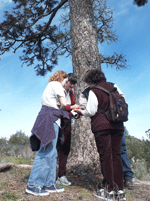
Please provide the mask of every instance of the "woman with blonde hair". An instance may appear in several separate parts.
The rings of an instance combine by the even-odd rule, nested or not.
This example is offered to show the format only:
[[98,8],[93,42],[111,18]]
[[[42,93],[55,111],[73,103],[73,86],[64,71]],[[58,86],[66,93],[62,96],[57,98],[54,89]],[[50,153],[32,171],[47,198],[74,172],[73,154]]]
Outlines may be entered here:
[[[68,75],[63,71],[61,70],[54,73],[52,77],[50,77],[49,82],[43,93],[42,98],[42,107],[38,115],[34,125],[31,132],[32,132],[30,139],[34,137],[40,141],[40,146],[35,158],[30,176],[27,185],[26,192],[33,195],[46,196],[51,192],[61,192],[65,190],[55,185],[56,175],[57,151],[56,147],[58,135],[60,124],[60,116],[62,116],[69,119],[68,112],[64,111],[65,107],[67,104],[64,91],[64,88],[63,88],[68,80]],[[57,104],[59,100],[60,106],[59,108]],[[33,140],[31,144],[31,148],[33,147],[32,144]]]

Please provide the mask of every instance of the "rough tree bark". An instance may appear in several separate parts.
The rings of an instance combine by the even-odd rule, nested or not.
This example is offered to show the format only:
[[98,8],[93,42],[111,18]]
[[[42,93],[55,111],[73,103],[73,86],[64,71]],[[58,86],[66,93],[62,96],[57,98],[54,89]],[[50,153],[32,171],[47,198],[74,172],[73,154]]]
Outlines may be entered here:
[[[101,69],[100,59],[99,54],[97,38],[93,14],[92,5],[90,0],[69,0],[70,12],[71,28],[72,48],[72,52],[73,72],[77,75],[78,81],[77,86],[76,84],[75,91],[76,100],[77,104],[80,93],[88,86],[82,81],[86,71],[94,68]],[[90,118],[81,117],[80,119],[75,121],[75,129],[74,140],[73,140],[71,156],[68,162],[68,168],[77,173],[89,172],[93,169],[98,165],[99,167],[99,160],[96,146],[93,133],[91,131]]]

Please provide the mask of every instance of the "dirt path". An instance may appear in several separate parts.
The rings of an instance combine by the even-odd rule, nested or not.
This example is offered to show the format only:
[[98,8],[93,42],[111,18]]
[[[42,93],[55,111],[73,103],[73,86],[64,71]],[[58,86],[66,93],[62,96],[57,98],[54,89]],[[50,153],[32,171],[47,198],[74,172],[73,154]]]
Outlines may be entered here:
[[142,181],[135,178],[133,180],[134,184],[139,184],[137,185],[141,184],[146,185],[150,185],[150,181]]

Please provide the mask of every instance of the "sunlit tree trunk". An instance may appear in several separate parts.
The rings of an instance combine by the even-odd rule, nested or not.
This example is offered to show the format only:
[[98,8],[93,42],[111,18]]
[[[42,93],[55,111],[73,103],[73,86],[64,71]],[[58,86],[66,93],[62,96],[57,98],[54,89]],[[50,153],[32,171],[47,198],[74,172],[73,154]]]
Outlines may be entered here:
[[[101,69],[99,54],[96,29],[94,21],[92,5],[90,0],[69,0],[70,11],[71,29],[72,49],[73,71],[77,75],[78,81],[77,86],[76,84],[75,91],[76,100],[77,104],[80,93],[88,86],[83,82],[83,78],[87,70],[93,69],[94,68]],[[93,133],[91,131],[90,118],[81,117],[80,119],[75,121],[75,131],[74,138],[72,146],[72,151],[70,159],[68,162],[68,167],[70,166],[74,167],[72,169],[80,173],[82,171],[87,171],[88,167],[92,165],[99,165],[99,161]]]

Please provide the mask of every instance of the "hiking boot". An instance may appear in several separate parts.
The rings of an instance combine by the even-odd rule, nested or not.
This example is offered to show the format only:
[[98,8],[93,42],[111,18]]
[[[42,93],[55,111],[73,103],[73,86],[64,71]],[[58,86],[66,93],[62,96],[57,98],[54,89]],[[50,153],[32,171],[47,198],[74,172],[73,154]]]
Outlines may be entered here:
[[124,185],[127,189],[131,190],[134,189],[134,185],[132,179],[128,179],[124,181]]
[[55,185],[50,185],[52,186],[44,186],[43,189],[47,192],[51,193],[56,192],[63,192],[64,190],[64,188],[61,188]]
[[71,184],[72,183],[67,180],[66,176],[61,176],[63,177],[58,177],[56,183],[57,184],[61,184],[66,186],[70,186]]
[[119,190],[116,194],[115,198],[120,201],[122,201],[126,200],[125,195],[123,190]]
[[43,190],[44,189],[38,186],[31,185],[27,185],[26,192],[33,195],[40,196],[48,196],[49,194],[47,191]]

